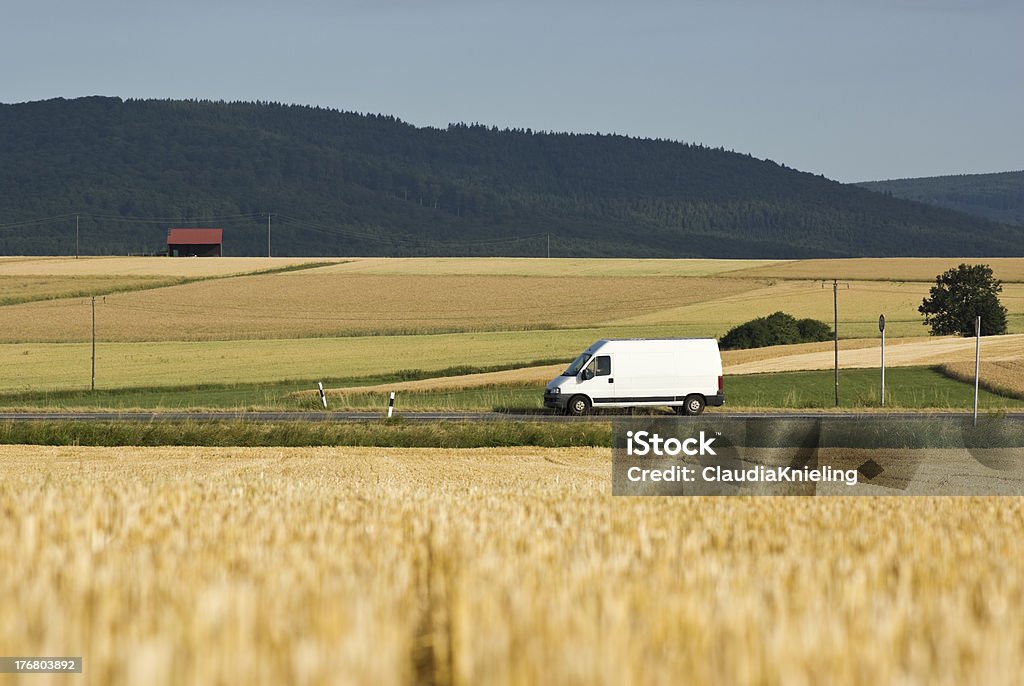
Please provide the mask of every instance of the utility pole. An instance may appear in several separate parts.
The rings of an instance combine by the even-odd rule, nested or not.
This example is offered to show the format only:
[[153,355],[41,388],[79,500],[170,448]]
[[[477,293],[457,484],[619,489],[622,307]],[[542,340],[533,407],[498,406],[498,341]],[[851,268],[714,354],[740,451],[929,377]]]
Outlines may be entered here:
[[547,234],[546,239],[547,237],[547,258],[551,258],[550,245],[550,234]]
[[267,223],[267,254],[268,258],[272,256],[271,253],[271,213],[268,212]]
[[96,351],[96,318],[95,314],[96,310],[96,297],[92,296],[91,300],[92,310],[92,344],[91,367],[91,383],[90,390],[95,391],[95,373]]
[[76,216],[76,259],[78,259],[80,254],[79,225],[79,216],[77,213]]
[[[835,360],[834,365],[835,407],[839,407],[839,371],[838,338],[838,280],[833,278],[833,299],[834,321],[833,333],[834,349],[834,356]],[[825,288],[826,281],[822,281],[822,288]],[[845,284],[848,289],[850,284]]]
[[833,280],[834,310],[834,338],[835,370],[834,375],[835,381],[835,405],[838,409],[840,403],[839,396],[839,371],[838,348],[838,313],[837,298],[838,284],[837,280]]

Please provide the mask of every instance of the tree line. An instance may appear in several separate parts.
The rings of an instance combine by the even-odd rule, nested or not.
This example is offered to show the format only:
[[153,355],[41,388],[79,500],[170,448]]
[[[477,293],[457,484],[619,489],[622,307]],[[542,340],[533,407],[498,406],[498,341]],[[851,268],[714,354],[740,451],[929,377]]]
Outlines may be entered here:
[[742,154],[695,144],[612,135],[545,132],[461,123],[443,129],[415,127],[395,117],[271,103],[140,100],[94,97],[0,106],[0,254],[69,252],[68,223],[50,222],[3,228],[14,223],[78,213],[86,255],[158,250],[167,226],[202,225],[221,216],[229,254],[266,254],[265,217],[268,212],[292,219],[279,225],[275,255],[348,255],[545,254],[548,239],[520,240],[524,236],[550,236],[552,251],[561,256],[769,257],[1021,254],[1023,230],[845,185]]

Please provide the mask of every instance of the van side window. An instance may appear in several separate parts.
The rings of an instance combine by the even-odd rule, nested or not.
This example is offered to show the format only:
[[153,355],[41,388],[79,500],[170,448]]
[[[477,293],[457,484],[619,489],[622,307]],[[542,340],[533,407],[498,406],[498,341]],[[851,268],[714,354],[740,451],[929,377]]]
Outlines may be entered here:
[[611,367],[610,356],[606,355],[602,356],[597,356],[596,361],[596,376],[606,376],[611,374]]

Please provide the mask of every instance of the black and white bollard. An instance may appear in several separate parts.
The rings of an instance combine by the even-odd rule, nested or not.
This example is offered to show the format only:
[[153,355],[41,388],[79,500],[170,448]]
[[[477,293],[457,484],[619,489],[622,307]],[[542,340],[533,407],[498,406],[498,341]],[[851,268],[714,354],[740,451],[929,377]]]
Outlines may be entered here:
[[326,411],[327,408],[327,401],[325,393],[322,382],[318,382],[319,393],[323,406]]
[[393,413],[395,398],[395,391],[390,392],[387,413],[387,417],[390,418],[392,417]]

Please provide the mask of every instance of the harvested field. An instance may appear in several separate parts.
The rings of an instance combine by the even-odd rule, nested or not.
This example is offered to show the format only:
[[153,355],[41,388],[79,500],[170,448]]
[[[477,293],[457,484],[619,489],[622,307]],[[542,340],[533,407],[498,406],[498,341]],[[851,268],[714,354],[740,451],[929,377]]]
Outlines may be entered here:
[[[303,271],[204,281],[168,288],[107,296],[98,312],[98,337],[105,341],[215,340],[466,331],[482,331],[586,327],[637,312],[651,312],[685,303],[696,303],[716,295],[741,293],[757,287],[757,281],[707,278],[659,277],[655,278],[617,277],[611,281],[603,277],[554,277],[325,274],[323,268]],[[59,301],[0,308],[0,342],[67,342],[87,340],[92,319],[82,315],[83,301]]]
[[600,684],[647,683],[1013,684],[1024,669],[1024,623],[1015,620],[1024,599],[1024,507],[1020,498],[611,498],[607,449],[397,450],[393,449],[67,448],[0,446],[0,557],[8,562],[0,579],[0,641],[10,655],[83,655],[85,684],[574,683]]
[[28,276],[0,274],[0,306],[44,300],[90,296],[96,294],[102,295],[120,291],[128,291],[174,285],[181,280],[172,277],[150,276]]
[[79,259],[72,257],[0,257],[0,276],[64,276],[71,277],[94,276],[162,276],[192,278],[241,274],[319,262],[342,261],[342,258],[268,258],[246,257],[196,258],[144,257],[83,257]]
[[[981,360],[978,378],[979,386],[987,390],[1007,396],[1024,399],[1024,355],[1004,360],[992,360],[986,345],[985,357]],[[973,384],[975,379],[975,366],[974,361],[961,360],[957,362],[949,362],[939,366],[940,371],[951,378]]]
[[730,273],[736,277],[826,280],[909,281],[934,282],[936,276],[963,263],[975,264],[982,263],[992,267],[997,278],[1007,283],[1014,282],[1019,283],[1024,282],[1024,258],[874,258],[822,259],[779,261],[771,264],[755,266],[747,270]]
[[353,258],[344,264],[326,268],[326,272],[371,274],[460,275],[576,277],[637,277],[659,276],[698,277],[722,275],[787,262],[781,260],[638,259],[587,258]]
[[[973,365],[975,350],[974,338],[940,337],[916,341],[905,341],[893,346],[886,345],[886,366],[922,366],[969,361]],[[823,347],[817,351],[775,356],[757,360],[726,365],[726,374],[746,374],[821,369],[828,369],[834,367],[834,354],[830,344],[811,344]],[[982,341],[982,357],[990,362],[1024,360],[1024,334],[984,337]],[[880,363],[880,342],[876,341],[875,346],[840,349],[839,364],[841,368],[860,368],[877,367]]]

